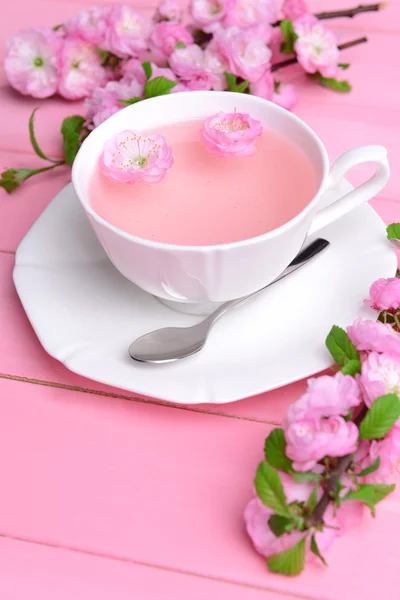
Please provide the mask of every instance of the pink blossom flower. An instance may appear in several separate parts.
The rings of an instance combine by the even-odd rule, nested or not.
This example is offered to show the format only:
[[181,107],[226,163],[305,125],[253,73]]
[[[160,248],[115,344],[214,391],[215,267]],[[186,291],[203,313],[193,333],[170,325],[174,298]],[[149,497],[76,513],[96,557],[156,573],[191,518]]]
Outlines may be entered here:
[[103,43],[108,23],[108,19],[110,12],[110,7],[94,7],[89,10],[80,12],[74,16],[67,19],[64,24],[68,35],[78,37],[85,41],[96,45],[100,45]]
[[361,397],[359,387],[357,383],[353,377],[338,372],[333,376],[326,375],[315,378],[309,379],[307,390],[301,398],[289,406],[286,419],[287,425],[297,421],[335,416],[346,416],[350,410],[358,406],[361,402]]
[[220,23],[225,16],[227,15],[234,5],[237,0],[192,0],[190,4],[190,11],[194,24],[205,31],[212,31],[216,24]]
[[113,114],[125,107],[121,100],[129,100],[135,97],[141,97],[143,92],[143,84],[139,83],[136,79],[132,78],[130,80],[110,81],[103,87],[96,87],[90,97],[86,99],[85,104],[87,109],[87,113],[86,117],[89,122],[93,122],[95,128],[99,125]]
[[262,133],[262,126],[261,122],[254,119],[247,114],[237,113],[229,113],[220,112],[206,119],[201,133],[205,142],[206,150],[210,153],[223,157],[239,156],[243,157],[252,155],[256,151],[255,147],[255,143]]
[[[134,80],[144,86],[146,80],[146,76],[141,61],[133,58],[123,63],[121,67],[121,72],[123,76],[123,80],[126,84]],[[176,81],[177,80],[175,75],[171,69],[159,67],[155,63],[150,63],[152,71],[152,74],[150,80],[156,77],[162,76],[172,81]],[[142,95],[142,91],[141,93],[136,95]]]
[[[261,501],[258,497],[254,497],[246,506],[244,514],[246,529],[249,536],[257,552],[265,557],[269,557],[273,555],[287,550],[297,544],[307,533],[296,530],[282,535],[278,537],[271,531],[268,524],[268,520],[273,513],[271,509],[263,505]],[[337,528],[338,524],[337,517],[334,519],[332,510],[329,506],[324,516],[324,521],[329,527],[315,533],[315,537],[317,545],[321,553],[324,553],[330,546],[335,538],[342,534]],[[311,553],[310,546],[310,536],[308,536],[306,548],[306,562],[314,561],[316,557]],[[339,508],[337,515],[342,511]]]
[[[144,86],[146,80],[146,76],[143,68],[141,60],[136,58],[132,58],[122,63],[120,69],[121,73],[123,77],[126,82],[133,80],[135,80]],[[152,70],[154,66],[151,62]]]
[[307,73],[314,73],[318,72],[325,77],[331,78],[336,76],[339,57],[339,53],[335,36],[331,31],[324,27],[322,23],[312,15],[304,15],[293,22],[294,31],[298,36],[294,46],[298,61]]
[[[266,557],[286,550],[295,545],[305,534],[298,531],[289,532],[278,537],[269,529],[268,520],[274,512],[268,507],[264,506],[258,497],[254,497],[247,505],[244,512],[245,526],[248,533],[257,552]],[[308,484],[298,484],[294,483],[291,477],[283,473],[280,473],[281,478],[288,503],[295,502],[306,502],[312,491],[312,487]]]
[[262,77],[257,81],[250,85],[250,91],[252,95],[255,95],[274,102],[279,105],[288,110],[292,109],[296,101],[296,97],[293,85],[279,82],[274,82],[272,74],[270,70],[266,70]]
[[[254,497],[247,505],[244,512],[245,525],[248,533],[257,552],[266,557],[286,550],[294,546],[304,536],[306,532],[294,531],[276,537],[269,527],[268,520],[273,513],[271,509],[263,505],[259,497]],[[363,513],[363,505],[359,502],[347,501],[335,513],[331,504],[324,514],[324,523],[329,526],[322,531],[317,531],[315,535],[319,550],[323,553],[329,548],[335,538],[343,534],[351,527],[359,523]],[[288,504],[295,502],[300,503],[305,503],[311,494],[313,487],[310,483],[296,484],[290,476],[285,473],[280,473],[281,479]],[[306,550],[306,561],[315,560],[315,556],[310,551],[310,538],[308,536]],[[321,489],[318,494],[321,495]]]
[[227,27],[235,26],[241,28],[246,28],[251,27],[260,23],[273,23],[278,19],[280,6],[280,0],[236,0],[231,9],[227,11],[223,24]]
[[300,471],[306,471],[314,468],[318,461],[322,460],[325,456],[336,457],[343,456],[356,450],[358,437],[358,427],[352,422],[347,422],[342,417],[336,416],[325,419],[318,419],[310,417],[287,423],[285,427],[286,451],[287,456],[293,461],[293,469]]
[[400,333],[396,332],[391,325],[384,324],[379,321],[364,320],[360,318],[347,328],[347,332],[351,340],[359,351],[365,351],[386,352],[395,353],[400,356]]
[[[365,505],[358,501],[345,501],[336,511],[336,523],[334,524],[340,528],[340,532],[339,535],[343,535],[345,533],[350,529],[355,526],[359,525],[363,518]],[[331,503],[330,508],[331,510],[335,510]]]
[[150,79],[150,80],[156,77],[160,77],[161,76],[172,81],[177,81],[177,79],[173,71],[169,68],[161,68],[154,64],[152,64],[152,75]]
[[364,302],[376,310],[383,311],[392,309],[396,310],[400,308],[400,278],[394,277],[395,278],[379,279],[372,284],[370,290],[370,300],[365,300]]
[[310,12],[306,3],[305,0],[284,0],[282,8],[284,18],[289,20],[293,20]]
[[228,71],[228,66],[224,58],[218,51],[213,49],[212,41],[208,46],[204,53],[204,64],[205,68],[211,77],[211,86],[213,90],[222,91],[228,87],[224,72]]
[[105,41],[103,48],[113,53],[122,58],[130,56],[137,56],[146,49],[150,32],[151,26],[150,22],[139,14],[133,9],[126,5],[114,4],[111,9]]
[[163,136],[155,134],[148,136],[143,135],[139,132],[126,130],[121,132],[106,142],[104,146],[104,150],[100,158],[100,163],[104,173],[111,181],[132,184],[142,180],[149,183],[157,183],[162,180],[173,164],[172,151]]
[[159,0],[159,1],[155,16],[155,21],[157,22],[165,20],[170,21],[177,21],[181,20],[182,12],[180,4],[177,0]]
[[193,44],[184,48],[176,48],[169,57],[169,63],[172,70],[182,81],[189,90],[207,90],[211,89],[212,81],[212,76],[205,66],[205,53],[198,45]]
[[371,473],[363,477],[362,481],[369,484],[380,483],[390,484],[395,483],[399,473],[400,457],[400,428],[394,426],[382,440],[361,440],[359,447],[355,454],[354,461],[357,466],[356,472],[360,472],[373,464],[379,456],[380,460],[378,469]]
[[287,55],[281,52],[281,48],[283,40],[283,36],[280,27],[276,27],[272,29],[270,39],[268,45],[271,50],[272,54],[272,62],[279,62],[287,59]]
[[150,39],[151,43],[161,52],[165,55],[168,56],[174,51],[178,43],[182,43],[186,46],[193,44],[193,38],[184,25],[174,21],[171,22],[165,21],[155,25],[151,34]]
[[273,101],[280,106],[288,110],[292,109],[296,103],[297,99],[295,91],[295,87],[291,84],[279,82],[278,86],[275,85],[275,90],[273,96]]
[[19,33],[8,39],[7,44],[7,51],[4,63],[5,72],[10,85],[24,95],[30,95],[37,98],[46,98],[56,93],[58,82],[58,55],[61,43],[59,35],[50,29],[44,28],[33,28]]
[[107,72],[101,65],[101,57],[94,46],[78,38],[66,38],[63,45],[60,55],[60,79],[58,89],[59,93],[64,97],[68,99],[80,99],[89,96],[95,88],[104,84],[107,79]]
[[[142,91],[135,95],[142,95],[146,77],[141,62],[137,59],[130,59],[122,65],[121,70],[122,74],[124,75],[121,82],[126,83],[136,82],[141,84]],[[151,62],[152,73],[150,80],[160,76],[164,77],[169,80],[178,83],[171,89],[170,93],[182,92],[188,90],[185,84],[177,82],[177,78],[171,69],[159,67],[155,64]]]
[[250,91],[252,95],[258,96],[267,100],[272,101],[274,93],[274,82],[272,74],[268,68],[263,74],[261,78],[254,82],[250,84]]
[[400,356],[395,354],[371,352],[363,363],[359,382],[364,394],[365,402],[369,408],[377,398],[385,394],[393,393],[400,396]]
[[268,32],[268,26],[255,26],[257,27],[241,30],[235,27],[230,28],[220,33],[216,37],[216,48],[227,62],[231,73],[244,79],[252,83],[258,81],[269,67],[270,64],[271,52],[266,43]]

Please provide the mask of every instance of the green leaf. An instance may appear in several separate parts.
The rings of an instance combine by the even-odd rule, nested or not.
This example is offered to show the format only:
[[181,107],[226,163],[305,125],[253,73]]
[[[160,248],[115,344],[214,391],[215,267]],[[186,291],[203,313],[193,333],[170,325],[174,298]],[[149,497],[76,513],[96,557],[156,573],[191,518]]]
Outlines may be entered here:
[[119,98],[118,102],[126,106],[128,106],[136,103],[142,100],[142,98],[137,96],[126,100],[120,99]]
[[35,114],[38,109],[39,108],[35,108],[32,113],[29,120],[29,130],[30,140],[33,148],[36,154],[43,159],[53,163],[59,162],[48,157],[41,149],[36,139],[34,131],[34,122]]
[[107,62],[111,54],[110,52],[102,49],[98,47],[96,47],[96,51],[100,54],[101,58],[101,65],[104,66]]
[[345,421],[352,421],[353,419],[353,410],[351,409],[348,413],[348,414],[343,417]]
[[287,504],[285,495],[280,477],[277,471],[264,461],[258,465],[255,480],[255,487],[258,495],[264,505],[270,508],[279,515],[286,516],[290,516],[290,512]]
[[342,500],[340,496],[343,486],[342,482],[339,480],[337,480],[336,483],[335,495],[334,502],[335,506],[340,506],[341,500]]
[[360,355],[359,353],[351,341],[347,333],[341,328],[335,325],[331,329],[326,339],[326,345],[337,365],[341,367],[345,367],[350,372],[347,374],[354,374],[361,371],[361,366]]
[[396,394],[392,393],[380,397],[376,399],[362,421],[359,428],[361,439],[380,439],[384,437],[393,426],[400,416],[400,399]]
[[379,468],[381,460],[380,457],[381,456],[377,456],[376,460],[368,467],[363,470],[357,474],[358,477],[362,477],[370,474],[374,472]]
[[26,180],[31,177],[37,174],[43,173],[63,164],[65,163],[61,161],[47,167],[36,169],[9,169],[1,173],[0,186],[4,188],[8,193],[12,193],[16,189]]
[[319,482],[321,478],[319,474],[314,473],[310,471],[304,472],[298,472],[293,470],[292,465],[292,461],[285,455],[286,445],[283,429],[277,428],[272,430],[268,437],[266,438],[264,446],[264,453],[266,461],[268,464],[275,468],[290,474],[296,483],[301,483],[309,481]]
[[225,77],[230,91],[234,91],[234,89],[236,86],[236,76],[228,72],[224,72]]
[[293,547],[283,552],[270,556],[267,560],[267,565],[272,572],[278,573],[290,576],[298,575],[304,568],[305,554],[306,538],[304,537]]
[[175,48],[186,48],[186,44],[185,44],[182,42],[178,42],[175,46]]
[[318,486],[316,486],[311,493],[307,501],[306,506],[310,511],[311,512],[312,512],[317,504],[318,499],[317,501]]
[[142,67],[145,73],[146,77],[147,81],[148,80],[152,77],[152,67],[150,62],[144,62],[143,64],[142,62]]
[[249,81],[245,80],[239,84],[237,82],[237,77],[228,72],[224,72],[225,77],[228,85],[228,89],[233,92],[239,93],[243,93],[247,90],[249,86]]
[[302,472],[297,472],[293,470],[291,473],[293,480],[297,483],[303,483],[309,481],[315,482],[319,482],[321,478],[322,477],[318,474],[310,471]]
[[296,33],[294,32],[293,25],[292,21],[288,20],[281,20],[280,26],[283,38],[283,41],[280,49],[282,53],[286,54],[290,54],[294,52],[294,45],[298,37]]
[[382,500],[395,489],[395,484],[390,485],[382,484],[360,484],[357,490],[350,491],[343,499],[343,501],[348,500],[357,500],[362,502],[369,507],[373,516],[375,516],[375,505]]
[[333,90],[339,92],[343,93],[350,92],[352,88],[349,82],[344,80],[345,81],[340,81],[334,78],[329,78],[323,77],[320,73],[316,73],[310,76],[317,81],[323,86]]
[[236,92],[239,93],[243,93],[247,90],[249,86],[249,82],[246,80],[243,81],[243,82],[238,85],[237,86]]
[[146,82],[144,89],[144,94],[145,98],[150,98],[162,95],[165,95],[169,93],[173,87],[177,86],[177,82],[172,81],[162,76],[159,76]]
[[292,530],[296,526],[292,519],[277,514],[273,514],[268,520],[268,526],[277,538],[284,534]]
[[311,539],[311,543],[310,548],[312,553],[318,557],[325,566],[327,566],[327,564],[324,558],[321,554],[318,547],[315,539],[315,535],[312,535]]
[[339,63],[337,66],[343,70],[347,70],[350,66],[350,63]]
[[74,115],[64,119],[61,129],[61,133],[64,139],[64,146],[65,162],[68,164],[72,164],[80,147],[81,141],[81,136],[84,128],[85,118],[79,115]]
[[345,364],[340,370],[344,375],[348,375],[353,376],[361,371],[361,364],[360,359],[352,359],[345,363]]
[[264,448],[265,459],[271,466],[288,473],[292,472],[292,462],[287,457],[285,453],[286,443],[283,429],[279,428],[272,430],[268,437],[266,438]]
[[63,27],[63,24],[59,24],[55,26],[51,29],[54,31],[57,31]]
[[400,239],[400,223],[393,223],[388,226],[386,230],[388,239]]

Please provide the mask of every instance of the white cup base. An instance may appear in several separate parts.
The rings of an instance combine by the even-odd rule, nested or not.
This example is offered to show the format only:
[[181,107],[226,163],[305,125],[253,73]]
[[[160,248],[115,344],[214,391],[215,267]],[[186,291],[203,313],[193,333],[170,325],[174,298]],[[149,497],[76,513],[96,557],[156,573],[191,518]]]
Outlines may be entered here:
[[181,313],[188,314],[203,316],[207,316],[213,312],[220,307],[222,303],[189,303],[183,302],[171,301],[155,296],[161,303],[170,308]]

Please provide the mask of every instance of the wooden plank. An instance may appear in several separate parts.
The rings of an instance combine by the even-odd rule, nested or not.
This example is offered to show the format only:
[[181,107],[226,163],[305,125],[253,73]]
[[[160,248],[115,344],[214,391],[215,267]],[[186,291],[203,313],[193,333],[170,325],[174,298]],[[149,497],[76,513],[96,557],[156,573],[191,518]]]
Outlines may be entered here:
[[252,479],[257,463],[262,457],[263,440],[269,428],[262,424],[226,419],[157,407],[98,398],[84,397],[73,392],[2,381],[0,385],[0,419],[6,426],[0,439],[1,464],[0,471],[3,492],[0,497],[0,532],[5,535],[141,563],[152,564],[169,569],[266,588],[278,592],[327,600],[373,599],[378,593],[386,600],[397,599],[398,532],[400,528],[400,500],[398,491],[379,506],[376,521],[366,515],[363,524],[339,539],[326,555],[330,568],[311,564],[301,577],[291,579],[268,574],[263,559],[255,554],[244,531],[242,510],[252,493]]
[[202,600],[206,597],[217,598],[226,597],[232,600],[290,600],[295,596],[271,592],[264,589],[258,589],[162,569],[156,567],[120,561],[99,556],[6,538],[0,538],[0,597],[4,600],[55,600],[87,599],[108,600],[113,597],[119,600],[131,600],[136,597],[142,600],[155,600],[161,598],[174,598],[174,600]]
[[[70,167],[57,167],[52,171],[42,174],[33,177],[10,195],[0,187],[0,250],[15,251],[19,243],[46,206],[58,192],[63,187],[70,181]],[[0,149],[0,171],[11,168],[41,168],[49,164],[30,153],[14,153]]]

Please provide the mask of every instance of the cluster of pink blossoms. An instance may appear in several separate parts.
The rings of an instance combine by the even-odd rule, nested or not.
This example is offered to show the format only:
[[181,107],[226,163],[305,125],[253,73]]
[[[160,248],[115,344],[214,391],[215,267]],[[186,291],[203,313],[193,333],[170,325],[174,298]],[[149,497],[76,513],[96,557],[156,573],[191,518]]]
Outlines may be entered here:
[[[382,436],[361,436],[359,415],[367,415],[377,400],[392,393],[400,399],[400,277],[377,280],[370,288],[370,298],[364,302],[380,313],[378,321],[358,319],[346,331],[360,362],[355,374],[350,376],[339,372],[332,376],[325,375],[309,380],[305,394],[289,407],[283,426],[284,449],[291,471],[279,472],[287,503],[305,507],[317,482],[316,502],[320,500],[333,469],[350,456],[345,469],[338,475],[337,500],[328,502],[319,527],[313,530],[295,529],[277,535],[269,525],[273,510],[257,495],[250,501],[245,510],[246,528],[257,551],[268,558],[293,547],[306,535],[305,560],[316,559],[312,551],[311,535],[321,552],[329,546],[335,538],[360,521],[363,514],[363,492],[370,486],[378,484],[379,489],[394,483],[399,472],[400,458],[400,419],[395,420],[389,430]],[[346,494],[357,489],[358,499],[346,500]],[[296,482],[296,474],[306,474],[304,483]]]
[[[282,35],[279,28],[271,27],[280,18],[292,19],[294,31],[297,37],[294,48],[298,61],[308,73],[318,72],[327,77],[334,77],[337,69],[338,52],[334,36],[310,14],[304,0],[191,0],[188,5],[192,23],[184,25],[180,3],[175,0],[160,0],[152,22],[127,5],[119,4],[97,7],[79,13],[53,29],[39,27],[24,31],[10,38],[5,59],[5,70],[10,84],[21,93],[44,99],[56,93],[70,100],[87,99],[88,118],[95,126],[123,107],[123,102],[132,98],[145,98],[143,73],[136,66],[144,62],[151,62],[153,77],[162,76],[176,83],[170,91],[213,90],[224,90],[229,88],[225,73],[248,82],[249,86],[245,91],[272,101],[288,109],[292,108],[296,100],[293,85],[275,81],[271,69],[271,62],[278,56]],[[200,29],[202,40],[197,36]]]

